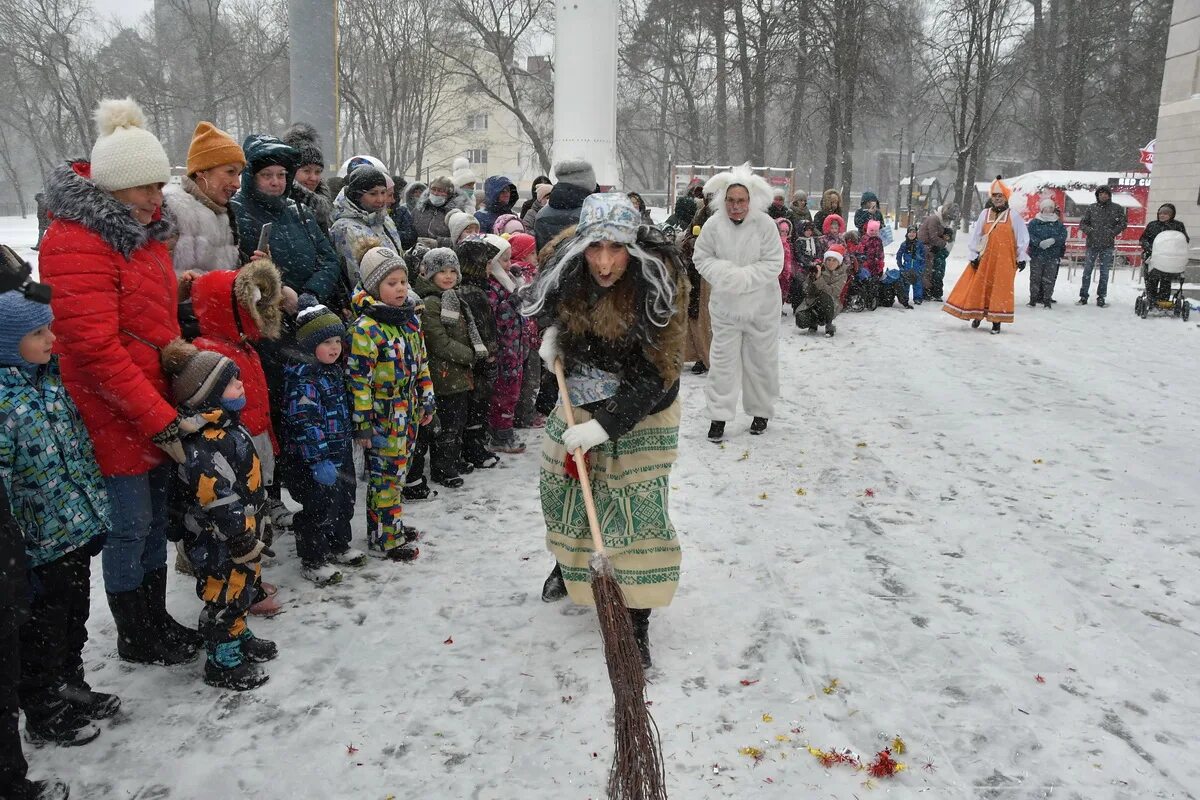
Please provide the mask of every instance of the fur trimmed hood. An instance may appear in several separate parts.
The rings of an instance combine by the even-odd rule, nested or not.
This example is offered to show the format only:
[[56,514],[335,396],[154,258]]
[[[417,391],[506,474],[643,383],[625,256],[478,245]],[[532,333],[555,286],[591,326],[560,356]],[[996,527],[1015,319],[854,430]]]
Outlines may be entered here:
[[94,232],[126,259],[152,239],[165,242],[176,235],[175,227],[169,216],[160,211],[159,218],[144,227],[132,216],[127,207],[115,198],[112,194],[101,189],[90,180],[90,163],[84,159],[56,166],[46,177],[44,196],[47,209],[52,218],[75,222]]
[[708,204],[717,215],[725,215],[724,206],[726,192],[730,186],[740,185],[746,188],[749,194],[751,212],[766,212],[773,200],[773,192],[766,180],[752,172],[749,161],[728,171],[716,174],[704,184],[704,193],[712,196]]
[[834,189],[826,189],[822,194],[820,210],[827,214],[833,213],[841,215],[842,211],[842,199],[840,193]]
[[192,284],[191,295],[194,311],[200,323],[202,335],[237,342],[244,340],[257,341],[263,338],[276,339],[280,336],[282,321],[280,306],[282,298],[282,282],[278,269],[268,260],[255,261],[236,271],[223,270],[208,273],[196,279]]

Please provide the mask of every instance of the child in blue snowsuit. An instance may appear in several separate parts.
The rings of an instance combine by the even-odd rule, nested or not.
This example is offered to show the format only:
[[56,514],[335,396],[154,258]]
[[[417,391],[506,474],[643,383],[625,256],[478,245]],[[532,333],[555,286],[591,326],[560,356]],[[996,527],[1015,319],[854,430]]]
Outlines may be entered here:
[[1028,305],[1033,308],[1040,303],[1047,309],[1052,308],[1052,296],[1058,274],[1060,261],[1064,255],[1068,232],[1058,216],[1058,210],[1053,200],[1046,198],[1040,202],[1038,215],[1028,223],[1030,267],[1030,299]]
[[294,520],[296,543],[304,577],[320,585],[339,582],[342,576],[335,565],[362,566],[367,555],[350,547],[356,489],[349,394],[342,355],[346,330],[340,318],[310,295],[301,295],[298,306],[296,342],[304,358],[284,366],[285,406],[284,444],[294,468],[288,483],[290,493],[303,507]]
[[26,716],[26,734],[33,743],[84,744],[101,732],[90,720],[112,716],[121,704],[116,696],[92,691],[85,680],[82,652],[86,641],[90,602],[90,559],[98,552],[110,527],[110,506],[87,430],[61,380],[57,357],[52,355],[51,308],[14,292],[0,293],[0,478],[7,487],[13,517],[23,532],[31,590],[28,619],[19,627],[19,703]]
[[913,308],[909,301],[911,288],[911,301],[917,305],[923,304],[924,294],[925,248],[917,239],[918,227],[910,226],[907,230],[905,239],[896,252],[896,262],[900,272],[900,280],[895,287],[902,307]]

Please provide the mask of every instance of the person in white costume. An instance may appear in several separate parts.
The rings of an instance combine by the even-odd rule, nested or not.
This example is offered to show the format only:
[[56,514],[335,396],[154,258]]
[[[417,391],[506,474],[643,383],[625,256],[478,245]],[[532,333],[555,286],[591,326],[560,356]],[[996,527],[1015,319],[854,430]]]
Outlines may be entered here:
[[765,211],[772,201],[772,190],[764,179],[753,174],[748,163],[712,177],[703,188],[715,213],[703,228],[695,244],[694,262],[699,273],[713,286],[709,306],[713,333],[705,397],[710,424],[709,441],[721,442],[726,422],[734,419],[740,394],[744,410],[753,417],[750,434],[764,433],[779,393],[778,349],[780,300],[778,278],[783,268],[784,256],[776,225]]

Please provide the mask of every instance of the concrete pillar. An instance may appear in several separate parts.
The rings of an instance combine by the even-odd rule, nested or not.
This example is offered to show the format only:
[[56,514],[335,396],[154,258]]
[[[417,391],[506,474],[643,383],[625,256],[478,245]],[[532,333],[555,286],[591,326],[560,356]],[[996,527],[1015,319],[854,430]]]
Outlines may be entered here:
[[616,109],[618,0],[558,0],[556,4],[554,86],[554,137],[552,157],[555,162],[570,158],[583,158],[592,164],[600,185],[620,186],[620,170],[616,144]]
[[337,0],[287,0],[289,33],[291,121],[302,121],[313,125],[320,137],[325,158],[330,161],[325,168],[334,168],[341,162],[340,141],[338,129],[337,68]]

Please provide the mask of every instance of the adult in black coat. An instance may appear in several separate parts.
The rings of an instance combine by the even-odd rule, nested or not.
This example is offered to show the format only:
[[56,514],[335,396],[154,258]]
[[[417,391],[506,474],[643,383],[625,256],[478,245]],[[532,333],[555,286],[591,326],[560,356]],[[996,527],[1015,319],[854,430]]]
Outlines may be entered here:
[[535,225],[536,246],[539,251],[565,229],[577,224],[584,199],[598,190],[593,167],[588,162],[581,160],[568,160],[555,165],[554,171],[557,181],[548,198],[546,206],[539,212]]
[[1164,203],[1158,209],[1156,219],[1148,224],[1139,240],[1145,258],[1148,259],[1151,255],[1155,238],[1164,231],[1177,231],[1183,233],[1190,243],[1190,237],[1183,222],[1176,218],[1176,206],[1171,203]]

